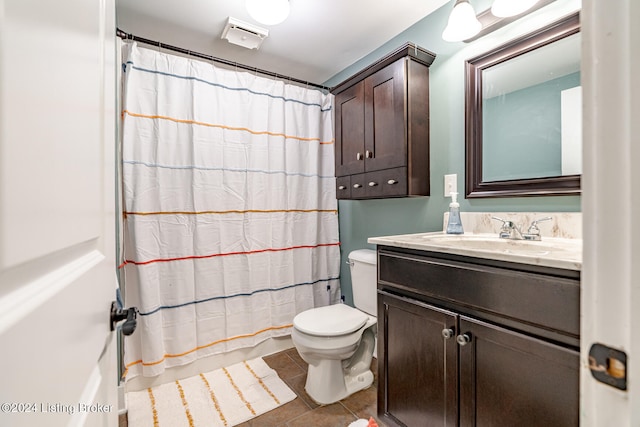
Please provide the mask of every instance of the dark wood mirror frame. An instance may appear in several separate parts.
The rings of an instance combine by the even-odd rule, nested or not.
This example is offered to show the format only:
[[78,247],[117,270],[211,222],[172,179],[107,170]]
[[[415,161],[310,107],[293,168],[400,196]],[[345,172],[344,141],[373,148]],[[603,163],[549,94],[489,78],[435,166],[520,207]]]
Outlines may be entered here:
[[483,181],[482,151],[483,147],[482,134],[482,71],[485,69],[579,32],[580,28],[579,13],[575,13],[535,32],[514,40],[491,51],[466,61],[465,67],[466,81],[465,91],[466,157],[466,198],[537,196],[577,195],[581,193],[580,181],[582,175],[573,175],[539,178],[521,179],[498,181]]

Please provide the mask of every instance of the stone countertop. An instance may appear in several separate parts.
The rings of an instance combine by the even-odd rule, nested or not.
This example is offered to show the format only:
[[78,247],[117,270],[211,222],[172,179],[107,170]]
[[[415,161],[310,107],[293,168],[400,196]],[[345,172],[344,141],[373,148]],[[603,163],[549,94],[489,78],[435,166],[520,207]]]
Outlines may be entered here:
[[433,232],[390,236],[372,237],[368,239],[368,243],[387,246],[461,255],[466,256],[557,268],[580,271],[582,266],[582,239],[573,238],[543,237],[541,241],[531,241],[500,239],[496,233],[467,233],[460,235],[450,235],[443,232]]

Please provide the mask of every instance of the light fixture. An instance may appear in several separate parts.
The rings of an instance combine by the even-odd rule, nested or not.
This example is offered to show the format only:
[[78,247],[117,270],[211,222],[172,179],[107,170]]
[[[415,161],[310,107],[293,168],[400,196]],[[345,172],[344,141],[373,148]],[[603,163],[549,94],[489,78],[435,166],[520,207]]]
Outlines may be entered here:
[[539,0],[494,0],[491,8],[491,12],[494,16],[499,17],[509,17],[518,15],[526,11],[534,6]]
[[245,0],[245,5],[248,12],[251,17],[258,22],[265,25],[276,25],[284,21],[288,17],[290,10],[289,0]]
[[447,26],[443,32],[442,37],[445,41],[454,42],[465,40],[470,38],[479,33],[482,27],[476,16],[475,10],[468,0],[457,0],[449,17]]
[[486,35],[518,19],[527,14],[544,7],[552,3],[557,0],[493,0],[492,7],[485,10],[476,16],[473,8],[468,0],[456,0],[454,7],[450,14],[447,26],[442,34],[443,40],[452,42],[463,41],[467,43]]

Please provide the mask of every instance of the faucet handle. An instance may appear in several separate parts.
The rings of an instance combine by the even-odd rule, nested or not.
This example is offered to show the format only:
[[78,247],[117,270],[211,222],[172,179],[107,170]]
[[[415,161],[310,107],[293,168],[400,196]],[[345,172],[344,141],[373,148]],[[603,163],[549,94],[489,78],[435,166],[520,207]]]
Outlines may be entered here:
[[509,230],[513,228],[514,228],[515,224],[511,221],[509,220],[505,220],[501,218],[494,216],[491,217],[491,218],[502,222],[502,229],[505,230]]
[[500,229],[499,236],[501,238],[510,238],[512,229],[514,228],[514,224],[512,221],[506,220],[503,219],[495,216],[492,216],[491,218],[502,222],[501,231]]
[[509,223],[511,223],[511,221],[505,220],[496,216],[492,216],[491,219],[501,221],[503,223],[503,227],[508,226]]
[[538,241],[541,240],[540,230],[537,225],[540,222],[547,221],[552,219],[552,217],[548,216],[549,217],[545,217],[532,221],[532,222],[525,236],[524,235],[525,239],[530,240],[534,240]]
[[528,230],[529,235],[530,234],[539,234],[540,231],[537,225],[540,222],[551,220],[553,218],[550,216],[547,217],[545,217],[532,221],[532,222]]

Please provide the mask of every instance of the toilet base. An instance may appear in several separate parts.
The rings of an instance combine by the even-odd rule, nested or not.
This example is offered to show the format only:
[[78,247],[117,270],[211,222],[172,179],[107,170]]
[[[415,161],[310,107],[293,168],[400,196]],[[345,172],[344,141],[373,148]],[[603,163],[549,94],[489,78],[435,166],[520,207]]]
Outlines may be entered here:
[[354,377],[350,377],[346,379],[347,396],[359,391],[367,388],[372,385],[374,380],[374,376],[371,370],[369,370],[359,375]]
[[356,375],[345,375],[341,360],[333,360],[328,359],[320,361],[318,365],[309,365],[305,389],[308,395],[318,404],[329,404],[334,403],[358,391],[365,389],[372,385],[374,378],[373,372],[369,369]]
[[322,359],[309,364],[305,389],[310,397],[319,404],[328,404],[336,402],[354,393],[372,385],[374,376],[370,368],[376,341],[375,336],[376,324],[364,330],[360,344],[350,359],[344,361],[337,359]]

